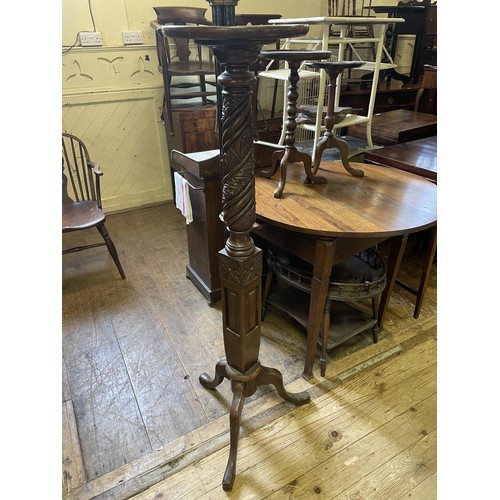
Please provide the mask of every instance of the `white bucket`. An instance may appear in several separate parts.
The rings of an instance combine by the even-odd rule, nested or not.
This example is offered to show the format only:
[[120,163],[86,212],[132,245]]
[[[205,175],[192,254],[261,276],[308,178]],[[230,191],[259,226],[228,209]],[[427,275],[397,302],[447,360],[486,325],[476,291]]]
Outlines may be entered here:
[[413,56],[414,49],[415,47],[416,35],[406,34],[398,36],[394,62],[397,66],[398,73],[406,75],[410,75]]

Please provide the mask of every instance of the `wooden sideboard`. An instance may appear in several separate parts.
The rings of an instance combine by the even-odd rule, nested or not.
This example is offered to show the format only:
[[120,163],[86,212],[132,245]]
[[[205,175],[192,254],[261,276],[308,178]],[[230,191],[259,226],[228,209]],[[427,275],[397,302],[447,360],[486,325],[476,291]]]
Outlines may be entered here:
[[[186,275],[202,293],[210,304],[220,301],[220,279],[217,258],[217,253],[224,245],[224,227],[219,215],[222,209],[221,202],[221,181],[219,167],[218,154],[200,155],[200,152],[218,151],[219,145],[218,133],[216,129],[216,105],[205,106],[199,105],[195,107],[180,108],[173,111],[173,134],[169,133],[168,121],[164,121],[170,162],[170,171],[172,179],[172,196],[175,201],[175,192],[174,171],[179,172],[188,181],[190,198],[193,214],[193,221],[186,226],[189,261],[186,267]],[[192,158],[187,158],[174,152],[193,154]]]

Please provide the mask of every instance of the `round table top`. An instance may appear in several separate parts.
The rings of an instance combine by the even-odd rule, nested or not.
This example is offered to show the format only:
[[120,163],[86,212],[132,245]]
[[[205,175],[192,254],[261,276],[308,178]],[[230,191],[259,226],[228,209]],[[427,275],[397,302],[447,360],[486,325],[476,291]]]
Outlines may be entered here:
[[308,33],[309,26],[304,24],[282,25],[256,25],[234,26],[191,26],[167,25],[161,26],[161,30],[165,35],[173,37],[194,39],[198,43],[205,45],[240,45],[256,43],[264,44],[276,42],[279,38],[285,38],[295,36],[302,36]]
[[288,165],[286,185],[281,199],[274,198],[273,194],[278,180],[256,177],[256,214],[258,218],[274,225],[298,232],[330,237],[389,237],[423,230],[437,224],[437,185],[416,175],[388,167],[351,162],[352,168],[361,168],[365,173],[364,177],[353,177],[345,170],[340,162],[321,162],[321,167],[317,174],[327,178],[327,184],[304,184],[305,172],[301,163]]

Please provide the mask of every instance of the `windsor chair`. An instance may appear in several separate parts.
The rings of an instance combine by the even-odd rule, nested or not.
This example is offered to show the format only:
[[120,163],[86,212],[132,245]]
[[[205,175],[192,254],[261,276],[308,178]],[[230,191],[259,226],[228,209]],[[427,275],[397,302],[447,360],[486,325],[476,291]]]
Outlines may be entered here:
[[87,148],[81,139],[69,133],[62,133],[62,232],[65,233],[93,228],[97,228],[104,241],[90,244],[85,244],[65,249],[61,253],[65,254],[106,245],[122,279],[126,278],[122,267],[114,244],[105,225],[106,217],[102,209],[100,186],[100,178],[103,174],[98,164],[90,160],[90,156]]

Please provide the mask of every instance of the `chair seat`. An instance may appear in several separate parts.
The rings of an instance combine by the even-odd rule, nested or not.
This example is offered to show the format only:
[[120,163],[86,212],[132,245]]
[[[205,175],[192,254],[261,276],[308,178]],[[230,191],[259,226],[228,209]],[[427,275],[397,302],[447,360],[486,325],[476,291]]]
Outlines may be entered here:
[[98,224],[105,221],[105,215],[95,201],[89,200],[82,201],[62,206],[62,231],[66,232],[94,227]]

